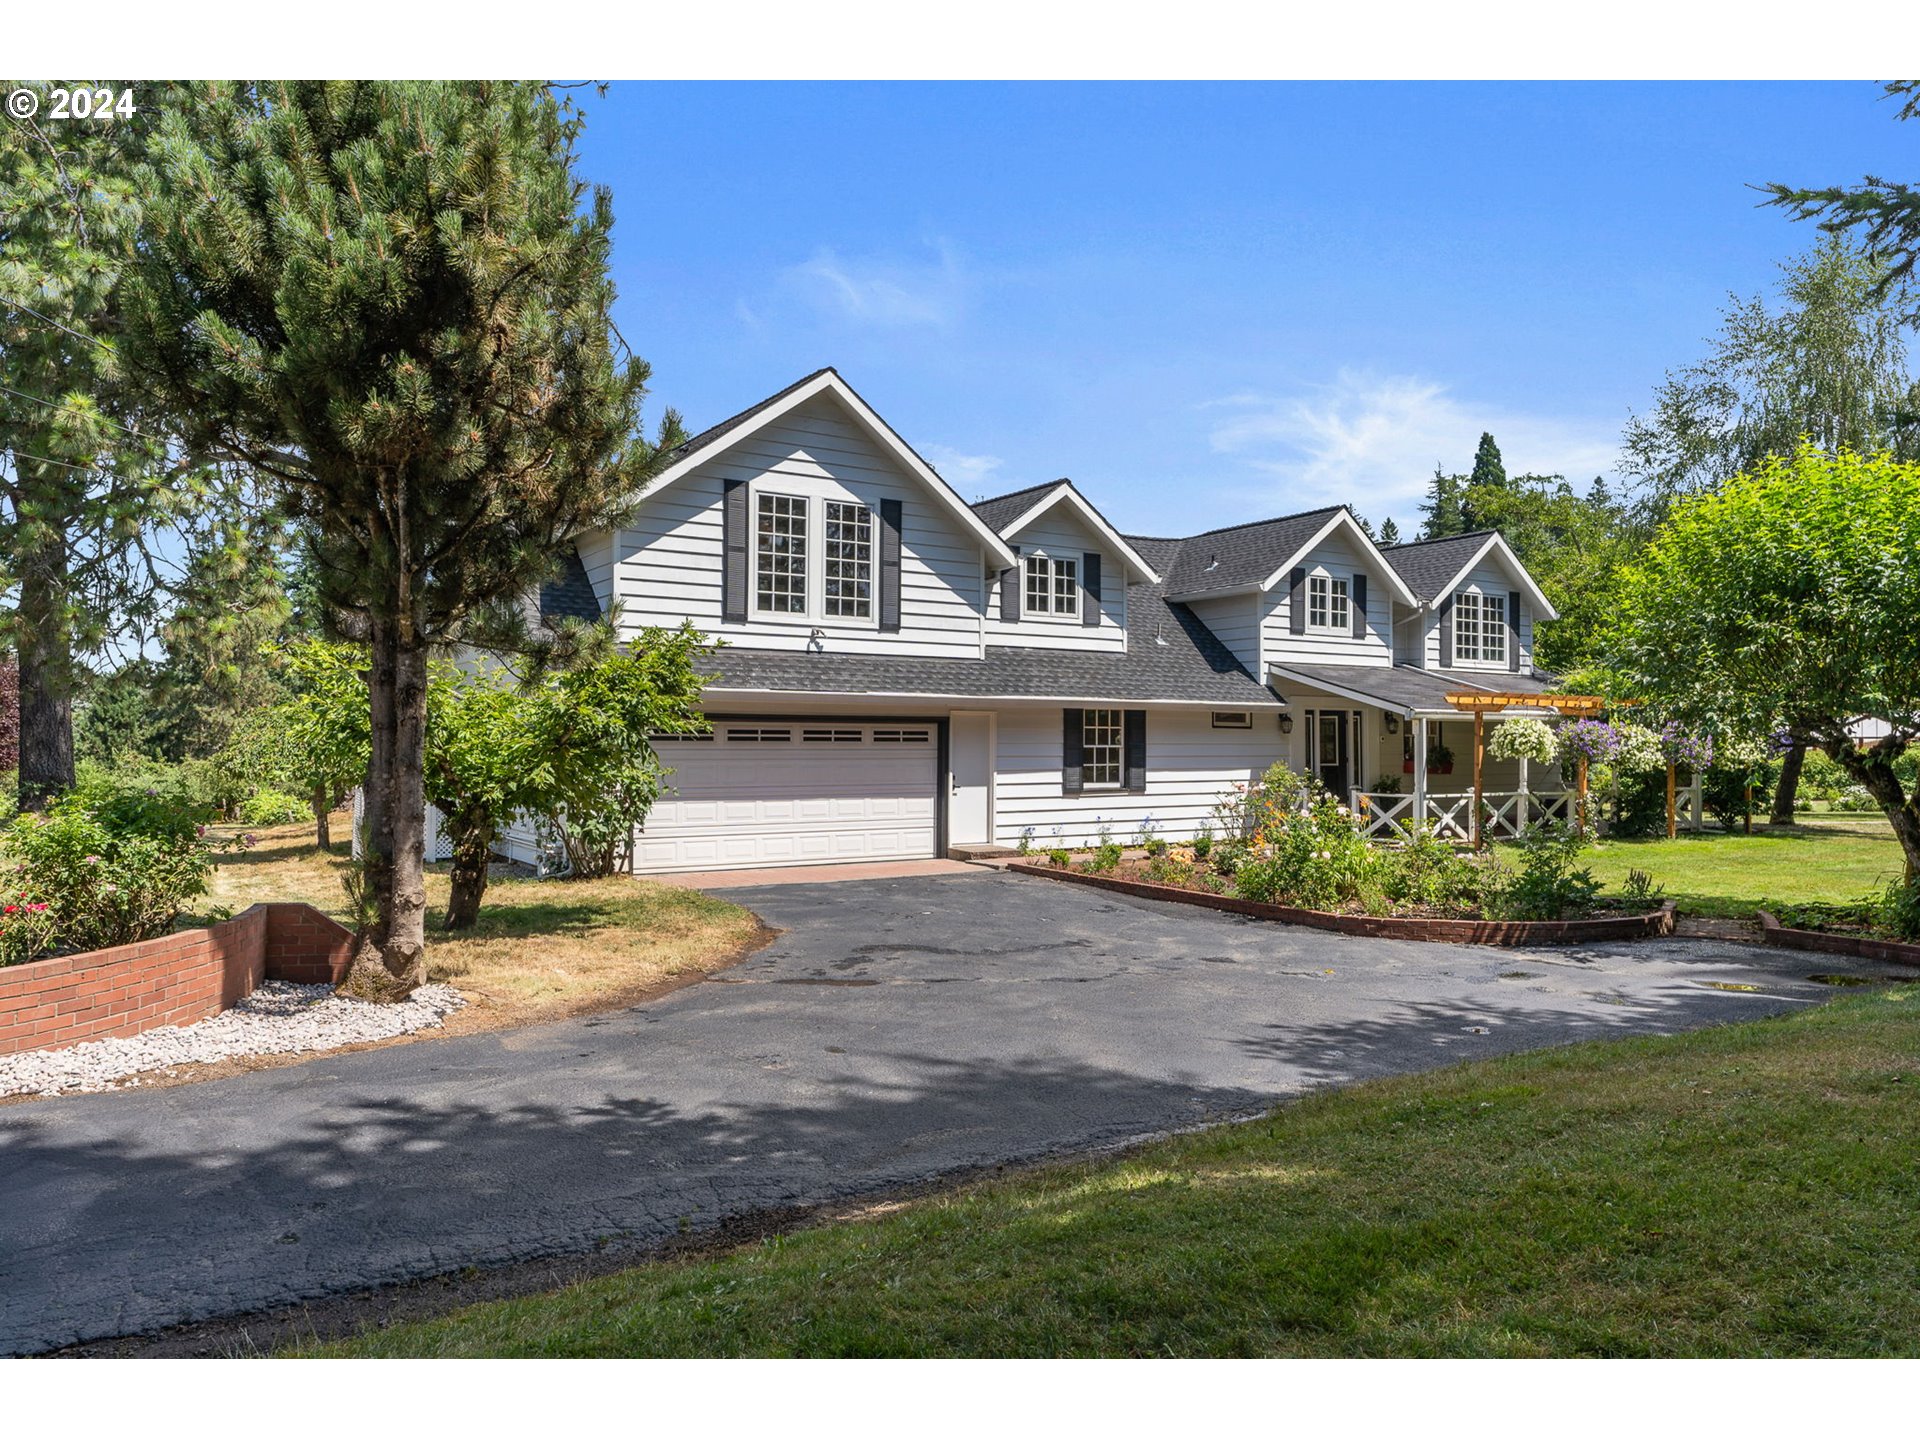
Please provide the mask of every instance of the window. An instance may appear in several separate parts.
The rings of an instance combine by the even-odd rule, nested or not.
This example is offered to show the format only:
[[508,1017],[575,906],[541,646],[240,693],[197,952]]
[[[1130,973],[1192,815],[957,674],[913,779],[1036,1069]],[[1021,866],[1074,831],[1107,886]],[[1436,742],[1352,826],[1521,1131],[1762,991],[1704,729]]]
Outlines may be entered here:
[[931,733],[923,729],[916,730],[896,729],[874,729],[872,737],[875,742],[888,743],[928,743]]
[[807,538],[807,501],[800,497],[761,493],[757,501],[756,607],[759,612],[804,614],[806,609]]
[[1078,616],[1079,610],[1078,560],[1055,559],[1041,555],[1031,555],[1025,558],[1025,613]]
[[1251,712],[1241,711],[1216,712],[1211,713],[1211,727],[1217,729],[1252,729]]
[[825,505],[824,544],[825,568],[824,602],[826,615],[836,617],[870,618],[872,614],[872,515],[868,507],[854,503],[829,500]]
[[1115,709],[1088,709],[1083,712],[1082,754],[1083,784],[1086,788],[1118,788],[1122,782],[1122,754],[1123,730],[1122,711]]
[[730,727],[727,733],[727,740],[731,743],[777,743],[790,742],[792,738],[790,729],[780,728],[742,727]]
[[1454,610],[1454,657],[1458,661],[1505,663],[1507,659],[1506,602],[1503,596],[1484,596],[1472,591],[1463,591],[1456,594]]
[[1350,628],[1349,591],[1350,582],[1343,578],[1334,578],[1323,575],[1312,575],[1308,581],[1309,609],[1308,619],[1310,626],[1321,629],[1346,630]]
[[863,737],[863,732],[858,729],[805,729],[802,733],[803,743],[859,743]]

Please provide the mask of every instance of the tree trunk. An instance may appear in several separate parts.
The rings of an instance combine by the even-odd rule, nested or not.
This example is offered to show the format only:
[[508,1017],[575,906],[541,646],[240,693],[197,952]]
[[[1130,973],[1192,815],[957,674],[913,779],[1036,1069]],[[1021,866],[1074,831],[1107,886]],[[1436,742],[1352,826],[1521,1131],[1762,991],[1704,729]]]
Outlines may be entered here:
[[454,835],[450,895],[445,924],[445,930],[456,931],[469,928],[475,923],[488,882],[488,868],[491,861],[494,826],[485,818],[471,818],[464,816],[448,816],[447,825]]
[[73,787],[75,781],[72,722],[73,669],[66,605],[66,566],[63,541],[55,540],[38,552],[22,557],[16,629],[19,670],[19,747],[18,802],[21,811],[39,811]]
[[1905,863],[1905,880],[1909,885],[1920,884],[1920,785],[1909,797],[1893,767],[1894,763],[1907,748],[1904,744],[1893,747],[1877,744],[1862,751],[1849,740],[1825,743],[1822,748],[1853,779],[1865,788],[1881,806],[1902,849]]
[[371,628],[370,711],[370,758],[365,794],[362,866],[377,912],[357,937],[355,960],[340,990],[358,998],[382,1001],[402,1000],[424,981],[425,935],[424,853],[425,807],[423,768],[426,678],[425,648],[388,621],[376,621]]
[[1803,741],[1795,740],[1783,757],[1781,772],[1773,797],[1770,824],[1778,826],[1795,824],[1795,803],[1807,747]]
[[312,790],[310,803],[315,823],[317,845],[324,851],[330,847],[330,815],[332,807],[332,798],[328,787],[324,785],[315,785]]

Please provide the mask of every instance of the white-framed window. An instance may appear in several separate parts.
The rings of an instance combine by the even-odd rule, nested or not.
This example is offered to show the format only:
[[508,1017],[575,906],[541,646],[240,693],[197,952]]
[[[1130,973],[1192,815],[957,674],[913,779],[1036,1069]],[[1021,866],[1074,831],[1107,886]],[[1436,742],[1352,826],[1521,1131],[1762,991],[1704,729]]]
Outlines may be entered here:
[[1080,598],[1077,560],[1056,558],[1035,554],[1024,558],[1024,613],[1075,616],[1079,614]]
[[1087,709],[1082,712],[1082,781],[1084,789],[1119,788],[1122,783],[1123,751],[1123,715],[1119,709]]
[[1507,660],[1506,602],[1503,596],[1482,594],[1469,590],[1456,594],[1454,609],[1454,656],[1457,661],[1504,664]]
[[762,492],[758,497],[756,515],[756,611],[769,614],[805,614],[807,607],[808,501],[803,497]]
[[824,614],[838,618],[871,618],[873,602],[873,532],[871,511],[866,505],[829,499],[824,506]]
[[1251,712],[1243,711],[1211,711],[1211,727],[1215,729],[1229,729],[1250,730],[1252,726]]
[[1344,631],[1350,628],[1350,580],[1322,575],[1312,575],[1308,581],[1308,622],[1311,628]]

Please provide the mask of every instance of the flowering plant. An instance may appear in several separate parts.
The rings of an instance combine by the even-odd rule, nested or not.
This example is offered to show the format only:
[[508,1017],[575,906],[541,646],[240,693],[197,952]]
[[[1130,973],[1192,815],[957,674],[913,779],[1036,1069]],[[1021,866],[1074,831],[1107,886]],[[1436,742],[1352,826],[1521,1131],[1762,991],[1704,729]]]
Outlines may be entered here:
[[38,900],[27,890],[19,890],[12,893],[0,910],[0,967],[21,963],[43,954],[51,947],[56,923],[48,903]]
[[1377,857],[1361,833],[1347,807],[1331,795],[1321,791],[1304,810],[1282,814],[1254,836],[1254,852],[1235,870],[1235,890],[1242,898],[1266,901],[1277,900],[1306,908],[1325,908],[1356,896],[1377,867]]
[[1487,754],[1495,760],[1522,759],[1545,764],[1554,760],[1558,752],[1558,742],[1551,728],[1541,719],[1530,716],[1504,720],[1496,727],[1487,747]]
[[1592,764],[1606,764],[1621,748],[1621,734],[1614,726],[1600,720],[1580,719],[1562,727],[1559,736],[1563,753],[1571,760],[1584,758]]
[[1660,732],[1659,743],[1663,760],[1689,770],[1704,770],[1713,763],[1714,747],[1711,735],[1689,733],[1676,721],[1669,721]]

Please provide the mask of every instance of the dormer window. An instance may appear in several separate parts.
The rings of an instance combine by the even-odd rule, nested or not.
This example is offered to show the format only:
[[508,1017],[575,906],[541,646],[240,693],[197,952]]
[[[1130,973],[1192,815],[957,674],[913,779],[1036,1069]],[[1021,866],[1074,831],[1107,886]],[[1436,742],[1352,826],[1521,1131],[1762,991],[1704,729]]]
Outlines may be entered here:
[[1057,559],[1035,554],[1024,558],[1024,613],[1070,616],[1079,615],[1079,591],[1078,564],[1077,560]]
[[1456,594],[1454,610],[1454,654],[1457,661],[1505,664],[1507,660],[1506,598],[1496,595],[1483,595],[1467,589]]
[[1344,631],[1350,630],[1351,623],[1348,579],[1313,574],[1308,581],[1308,622],[1311,628]]

